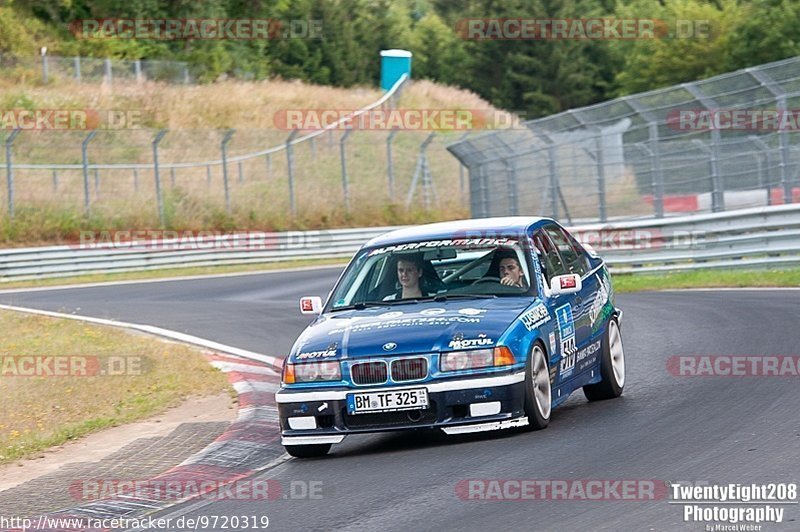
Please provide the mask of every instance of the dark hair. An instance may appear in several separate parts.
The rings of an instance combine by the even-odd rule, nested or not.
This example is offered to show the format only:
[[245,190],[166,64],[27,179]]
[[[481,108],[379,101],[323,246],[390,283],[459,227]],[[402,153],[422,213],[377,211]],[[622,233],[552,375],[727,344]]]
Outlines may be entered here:
[[411,254],[396,254],[396,262],[398,263],[402,261],[409,263],[414,264],[419,271],[424,271],[424,261],[422,255],[419,253],[415,253]]
[[510,258],[516,260],[517,264],[521,266],[518,256],[515,251],[511,249],[499,248],[495,254],[495,258],[498,264],[504,259]]

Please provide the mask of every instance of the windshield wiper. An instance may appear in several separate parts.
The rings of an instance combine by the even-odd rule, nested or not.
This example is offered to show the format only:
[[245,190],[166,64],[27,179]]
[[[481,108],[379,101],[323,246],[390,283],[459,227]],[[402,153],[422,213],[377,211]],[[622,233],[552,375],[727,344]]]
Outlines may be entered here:
[[331,308],[331,311],[354,310],[362,310],[368,308],[387,306],[403,302],[403,300],[390,300],[388,301],[375,301],[359,302],[351,305],[336,307]]

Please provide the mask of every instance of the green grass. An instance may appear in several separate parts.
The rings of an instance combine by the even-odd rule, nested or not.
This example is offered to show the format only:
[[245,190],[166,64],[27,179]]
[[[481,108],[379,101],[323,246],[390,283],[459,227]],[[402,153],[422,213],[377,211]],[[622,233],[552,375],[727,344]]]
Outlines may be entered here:
[[[199,349],[144,336],[125,333],[113,328],[90,325],[81,322],[5,311],[0,311],[0,356],[4,362],[0,381],[0,465],[34,455],[46,449],[106,428],[148,418],[193,397],[219,394],[231,390],[225,375],[207,363]],[[98,373],[92,376],[52,376],[40,372],[38,376],[25,376],[14,369],[16,357],[50,357],[55,356],[85,357],[97,363],[99,368],[106,367],[109,361],[128,357],[137,363],[136,370],[114,375]]]
[[622,274],[612,275],[615,292],[629,292],[689,288],[763,287],[800,287],[800,268],[782,270],[721,270],[693,271],[657,274]]

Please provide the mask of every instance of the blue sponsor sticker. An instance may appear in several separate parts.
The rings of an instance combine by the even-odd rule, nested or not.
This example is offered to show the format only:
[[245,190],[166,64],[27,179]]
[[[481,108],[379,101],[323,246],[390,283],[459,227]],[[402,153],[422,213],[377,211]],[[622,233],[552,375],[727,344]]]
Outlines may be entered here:
[[556,313],[559,327],[560,337],[562,341],[573,336],[575,332],[573,315],[571,305],[568,303],[556,309]]

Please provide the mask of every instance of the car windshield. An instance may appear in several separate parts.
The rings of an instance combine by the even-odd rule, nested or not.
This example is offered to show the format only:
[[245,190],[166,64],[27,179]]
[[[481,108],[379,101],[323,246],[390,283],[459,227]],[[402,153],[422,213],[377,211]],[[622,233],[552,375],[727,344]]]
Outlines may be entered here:
[[331,298],[328,309],[338,310],[363,306],[407,303],[427,299],[438,300],[533,295],[529,263],[518,240],[505,238],[430,240],[380,247],[364,250],[353,260]]

